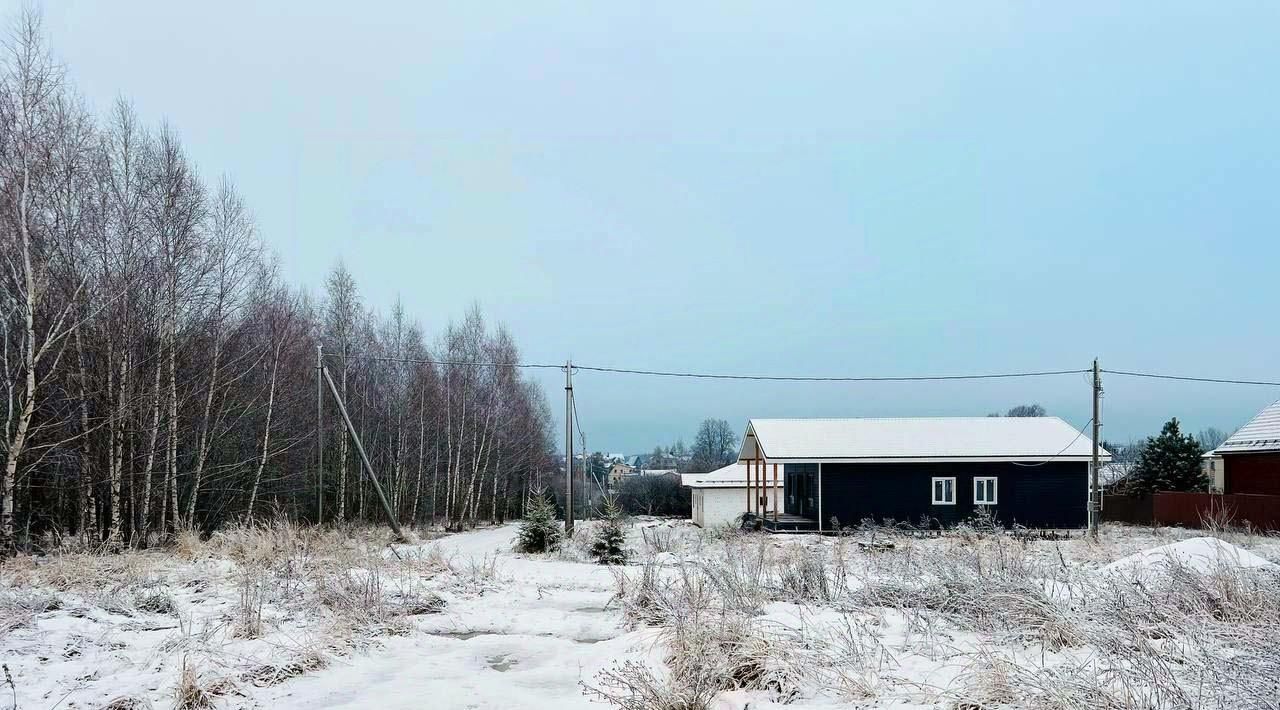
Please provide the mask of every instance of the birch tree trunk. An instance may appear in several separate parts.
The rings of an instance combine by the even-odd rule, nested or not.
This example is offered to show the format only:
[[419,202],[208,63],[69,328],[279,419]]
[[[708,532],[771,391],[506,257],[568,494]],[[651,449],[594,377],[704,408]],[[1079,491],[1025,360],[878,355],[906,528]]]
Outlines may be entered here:
[[89,405],[87,388],[88,376],[82,338],[78,329],[74,337],[80,381],[80,423],[82,438],[80,448],[78,527],[80,539],[87,544],[92,542],[97,527],[96,514],[96,506],[93,499],[92,463],[92,443],[89,436]]
[[192,483],[185,516],[187,525],[194,526],[196,505],[210,446],[210,419],[212,415],[213,404],[218,385],[219,370],[222,351],[222,340],[220,328],[215,328],[214,346],[207,394],[205,400],[198,441],[196,464],[193,473]]
[[268,459],[272,420],[274,408],[278,366],[280,357],[281,343],[277,342],[274,351],[269,386],[269,390],[261,452],[248,503],[246,517],[252,521],[257,496],[263,472]]
[[[162,358],[157,358],[156,362],[152,395],[150,433],[147,454],[143,474],[143,489],[141,499],[141,515],[140,530],[143,544],[148,543],[146,538],[150,529],[153,473],[160,428],[160,409],[162,381],[163,362]],[[160,530],[164,527],[164,507],[162,503],[160,510]]]

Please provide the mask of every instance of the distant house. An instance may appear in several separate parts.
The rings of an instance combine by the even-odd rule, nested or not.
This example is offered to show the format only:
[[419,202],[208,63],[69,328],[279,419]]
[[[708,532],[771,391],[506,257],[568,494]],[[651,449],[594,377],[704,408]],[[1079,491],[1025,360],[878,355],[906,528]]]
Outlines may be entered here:
[[1221,458],[1223,466],[1223,492],[1229,494],[1263,494],[1280,495],[1280,400],[1264,409],[1249,422],[1226,440],[1211,453]]
[[[1058,417],[975,417],[967,418],[825,419],[754,419],[749,421],[740,448],[739,463],[746,465],[749,492],[742,503],[770,529],[829,530],[835,525],[856,525],[864,519],[905,521],[913,524],[950,525],[968,519],[983,509],[1003,523],[1039,528],[1079,528],[1087,524],[1091,439]],[[775,506],[769,486],[776,466],[781,468],[785,502]],[[1111,456],[1103,450],[1101,462],[1109,462]]]
[[1209,451],[1201,456],[1201,469],[1205,477],[1210,483],[1210,491],[1216,493],[1224,493],[1225,485],[1225,462],[1223,457],[1215,451]]
[[[747,465],[737,462],[708,473],[681,475],[682,484],[691,489],[691,517],[694,524],[705,527],[734,522],[743,515],[747,502]],[[776,488],[779,501],[784,493],[780,479]],[[771,494],[773,484],[770,480],[767,494]]]
[[610,468],[608,474],[608,480],[610,488],[616,488],[622,481],[626,477],[635,475],[636,471],[634,467],[622,462],[615,462]]
[[1129,481],[1136,467],[1134,463],[1119,463],[1113,462],[1101,465],[1099,472],[1099,484],[1104,493],[1121,488]]

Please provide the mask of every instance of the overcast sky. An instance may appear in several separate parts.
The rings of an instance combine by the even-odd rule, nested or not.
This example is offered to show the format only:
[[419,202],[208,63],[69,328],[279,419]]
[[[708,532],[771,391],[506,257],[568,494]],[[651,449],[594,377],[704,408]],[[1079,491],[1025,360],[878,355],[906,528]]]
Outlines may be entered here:
[[[123,93],[146,121],[173,123],[206,176],[229,174],[239,184],[291,281],[316,288],[339,257],[352,269],[369,304],[385,309],[397,295],[431,332],[475,303],[512,330],[529,361],[735,373],[898,375],[1085,368],[1096,354],[1107,368],[1280,380],[1280,51],[1277,3],[809,3],[575,3],[302,3],[61,0],[45,6],[47,30],[77,87],[100,112]],[[576,392],[589,448],[631,453],[691,435],[704,417],[831,416],[979,415],[1033,400],[1080,427],[1089,419],[1089,388],[1084,375],[1018,381],[910,384],[752,384],[581,373]],[[1280,388],[1196,385],[1108,377],[1103,435],[1114,440],[1152,433],[1171,415],[1191,427],[1234,428],[1280,395]],[[558,417],[562,410],[562,375],[539,371]]]

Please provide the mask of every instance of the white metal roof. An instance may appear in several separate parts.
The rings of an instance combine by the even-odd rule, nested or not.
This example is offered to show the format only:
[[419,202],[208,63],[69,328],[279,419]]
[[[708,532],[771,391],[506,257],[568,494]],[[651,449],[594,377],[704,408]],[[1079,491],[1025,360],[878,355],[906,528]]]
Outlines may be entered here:
[[[999,461],[1090,460],[1092,443],[1091,438],[1058,417],[941,417],[934,418],[766,419],[750,419],[740,450],[740,462],[760,456],[771,462],[837,461],[931,461],[948,460]],[[1111,454],[1100,450],[1102,460],[1108,461]]]
[[1246,453],[1272,451],[1280,451],[1280,400],[1264,409],[1249,422],[1216,448],[1214,452],[1219,455],[1237,453]]
[[[745,488],[747,484],[747,465],[743,463],[733,463],[709,473],[699,474],[682,474],[682,484],[694,488]],[[764,487],[770,489],[773,485],[773,475],[772,468],[767,468],[765,478],[766,482]],[[781,467],[778,473],[778,487],[783,488]]]

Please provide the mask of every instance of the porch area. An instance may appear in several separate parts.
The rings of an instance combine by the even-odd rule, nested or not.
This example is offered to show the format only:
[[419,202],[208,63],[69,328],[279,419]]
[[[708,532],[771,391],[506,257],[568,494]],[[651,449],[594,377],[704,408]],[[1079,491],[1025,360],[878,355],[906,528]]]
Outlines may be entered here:
[[744,528],[755,530],[759,529],[772,533],[809,533],[818,531],[818,524],[816,520],[798,515],[783,513],[770,513],[766,516],[759,516],[748,512],[743,519]]
[[796,533],[815,532],[819,531],[818,517],[812,505],[806,507],[803,503],[812,501],[812,489],[816,490],[815,482],[793,476],[787,479],[786,484],[797,483],[802,490],[795,506],[786,502],[785,494],[796,498],[795,492],[786,492],[783,484],[784,472],[780,464],[767,461],[763,456],[744,460],[747,470],[747,507],[743,517],[743,529],[760,530],[775,533]]

